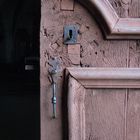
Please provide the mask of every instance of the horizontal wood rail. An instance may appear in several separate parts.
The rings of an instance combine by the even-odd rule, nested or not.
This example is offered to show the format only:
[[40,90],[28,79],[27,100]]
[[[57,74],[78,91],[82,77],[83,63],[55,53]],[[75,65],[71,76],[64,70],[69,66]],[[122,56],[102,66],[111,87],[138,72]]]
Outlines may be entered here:
[[140,88],[140,69],[138,68],[68,68],[66,69],[70,72],[68,73],[73,77],[86,88]]
[[115,10],[112,6],[108,0],[77,0],[81,3],[95,16],[101,27],[102,28],[105,35],[106,39],[140,39],[140,18],[120,18],[117,14]]

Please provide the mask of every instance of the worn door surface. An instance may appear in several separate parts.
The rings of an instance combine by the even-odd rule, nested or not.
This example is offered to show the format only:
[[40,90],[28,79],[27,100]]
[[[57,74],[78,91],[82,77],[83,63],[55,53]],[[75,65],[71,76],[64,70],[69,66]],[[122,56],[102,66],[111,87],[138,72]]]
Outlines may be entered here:
[[[69,127],[71,124],[68,120],[69,113],[68,110],[68,94],[67,90],[66,82],[64,82],[64,71],[66,67],[83,67],[81,68],[89,67],[100,68],[98,67],[107,68],[139,68],[140,62],[140,31],[140,18],[139,20],[140,12],[140,4],[139,0],[99,0],[97,3],[93,0],[87,0],[88,6],[85,1],[61,0],[62,1],[54,0],[42,0],[42,10],[40,38],[40,49],[41,59],[40,63],[41,71],[40,78],[41,76],[41,140],[68,140],[70,137],[70,131]],[[132,89],[126,88],[101,89],[103,88],[96,89],[92,88],[86,90],[86,95],[84,100],[85,112],[85,120],[86,124],[85,135],[80,140],[140,140],[140,90],[131,88]],[[59,59],[62,70],[57,79],[57,96],[56,111],[57,115],[56,119],[52,119],[52,90],[51,81],[49,77],[49,68],[52,68],[48,63],[53,56]],[[77,25],[79,29],[77,43],[73,45],[64,45],[63,34],[63,30],[65,25]],[[112,8],[107,11],[103,8],[109,4]],[[84,128],[84,123],[79,127]],[[77,119],[75,123],[80,123]],[[118,24],[114,24],[114,20]],[[75,104],[78,103],[75,99]],[[85,7],[89,8],[87,11]],[[78,140],[80,139],[71,139],[74,140]],[[83,5],[80,5],[82,1]],[[80,98],[78,102],[81,102]]]
[[99,139],[103,139],[108,140],[117,139],[115,140],[122,139],[131,139],[129,135],[127,135],[129,129],[131,129],[131,125],[127,125],[128,120],[127,119],[128,115],[126,111],[127,111],[124,100],[122,100],[122,96],[125,96],[126,93],[130,93],[133,92],[129,89],[140,89],[140,72],[139,68],[81,68],[67,68],[68,74],[68,99],[67,103],[68,107],[68,136],[69,140],[76,140]]

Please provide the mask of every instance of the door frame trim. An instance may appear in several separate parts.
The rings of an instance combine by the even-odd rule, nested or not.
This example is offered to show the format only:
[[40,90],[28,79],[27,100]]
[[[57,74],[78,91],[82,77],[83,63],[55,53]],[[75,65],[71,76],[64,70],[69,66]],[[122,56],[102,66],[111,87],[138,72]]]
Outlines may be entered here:
[[113,7],[108,0],[77,0],[81,3],[95,16],[101,27],[103,31],[106,38],[107,39],[140,39],[140,18],[120,18]]

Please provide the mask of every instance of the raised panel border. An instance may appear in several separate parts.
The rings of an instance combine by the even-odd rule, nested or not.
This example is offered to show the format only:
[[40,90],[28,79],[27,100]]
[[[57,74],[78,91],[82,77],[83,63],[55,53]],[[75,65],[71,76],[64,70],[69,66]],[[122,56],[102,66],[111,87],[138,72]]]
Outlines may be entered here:
[[77,0],[81,3],[95,16],[101,27],[105,35],[106,39],[140,39],[140,18],[120,18],[117,14],[115,10],[112,6],[108,0]]
[[83,87],[88,88],[140,88],[140,68],[67,68],[68,73],[78,81]]
[[129,88],[140,89],[140,69],[138,68],[67,68],[68,82],[68,110],[69,136],[69,140],[85,140],[85,108],[84,104],[85,100],[85,94],[86,94],[85,90],[89,88],[91,89],[94,88],[109,88],[113,89],[120,88],[120,89]]

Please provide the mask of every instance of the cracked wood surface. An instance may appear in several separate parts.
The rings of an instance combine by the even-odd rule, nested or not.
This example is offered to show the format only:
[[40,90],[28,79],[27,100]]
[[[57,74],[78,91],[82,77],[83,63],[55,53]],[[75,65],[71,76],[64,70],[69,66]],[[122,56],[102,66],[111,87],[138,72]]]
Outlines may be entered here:
[[[106,39],[140,39],[140,18],[131,18],[127,17],[128,11],[127,6],[126,6],[129,1],[122,0],[122,2],[125,6],[126,9],[124,11],[125,18],[122,18],[118,16],[115,10],[112,6],[108,0],[97,0],[99,1],[93,0],[86,0],[88,1],[81,0],[77,0],[80,2],[95,16],[98,22],[102,28],[104,32]],[[125,3],[126,1],[126,5]]]
[[[63,140],[61,139],[67,140],[67,126],[66,111],[67,113],[66,102],[66,92],[63,91],[63,77],[60,76],[58,81],[57,104],[57,119],[53,121],[51,117],[52,113],[51,94],[52,93],[50,84],[48,76],[48,59],[54,56],[56,56],[60,58],[63,68],[72,66],[77,68],[77,65],[72,64],[68,56],[68,48],[63,43],[63,28],[65,25],[74,24],[78,25],[80,30],[79,29],[78,43],[80,43],[80,63],[79,67],[139,67],[140,63],[139,59],[140,57],[140,44],[139,40],[135,41],[135,40],[117,40],[108,41],[110,40],[104,40],[100,27],[94,18],[94,16],[91,16],[79,3],[75,2],[74,11],[60,11],[60,1],[56,0],[42,0],[41,15],[40,44],[40,57],[41,55],[40,64],[41,75],[40,73],[41,84],[41,140]],[[139,140],[139,129],[140,124],[139,117],[140,112],[139,109],[139,90],[122,90],[118,91],[110,90],[94,90],[94,93],[101,93],[94,96],[92,95],[93,91],[89,91],[89,96],[92,96],[92,99],[86,98],[87,102],[92,102],[91,108],[95,106],[97,109],[95,112],[95,119],[100,113],[100,117],[96,120],[103,120],[101,122],[108,119],[106,112],[113,111],[109,119],[113,124],[112,126],[109,126],[109,121],[105,123],[112,129],[116,123],[118,128],[121,130],[113,131],[114,136],[119,139],[127,140]],[[119,16],[120,17],[127,17],[138,18],[140,15],[140,0],[109,0]],[[86,131],[86,137],[90,140],[100,138],[99,134],[100,135],[107,134],[107,130],[102,130],[102,132],[97,135],[91,135],[92,129],[90,131],[89,128],[87,133]],[[106,139],[110,139],[112,135],[104,135]],[[101,94],[105,92],[110,92],[105,97]],[[103,102],[101,106],[95,104],[99,102]],[[102,105],[105,109],[99,113]],[[97,127],[97,130],[93,129],[93,132],[99,131],[99,127]],[[119,92],[122,94],[117,94]],[[107,108],[105,107],[107,103]],[[100,121],[98,121],[93,123],[96,123]],[[106,100],[108,101],[106,104]],[[103,138],[100,140],[104,140]],[[90,113],[89,118],[90,120]]]
[[[69,136],[69,140],[78,140],[93,139],[97,139],[110,140],[115,139],[115,140],[127,138],[125,132],[127,132],[126,121],[127,123],[126,105],[126,101],[123,100],[122,95],[126,99],[128,95],[128,91],[126,88],[132,89],[136,88],[140,88],[140,68],[67,68],[67,72],[69,76],[68,89],[68,104]],[[135,110],[138,110],[139,106],[137,104]],[[120,113],[124,115],[120,117]],[[110,132],[110,135],[107,134]],[[122,93],[126,92],[126,94]],[[101,97],[103,97],[103,101]]]
[[85,105],[85,112],[86,116],[85,123],[85,135],[86,135],[84,140],[99,140],[97,139],[104,140],[124,140],[124,127],[125,123],[124,119],[125,103],[124,101],[125,97],[125,89],[120,90],[118,89],[115,90],[111,89],[103,89],[105,90],[99,89],[88,89],[86,90]]

